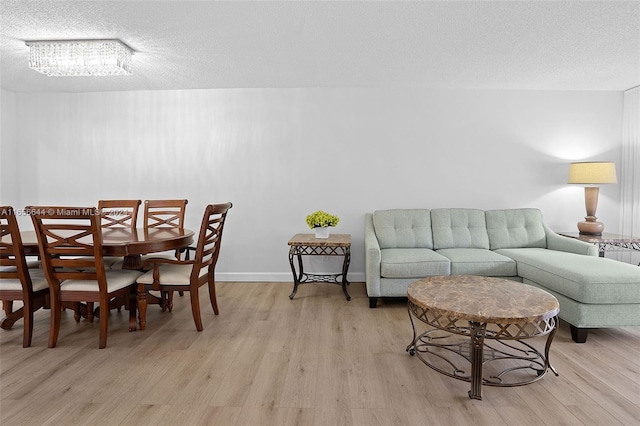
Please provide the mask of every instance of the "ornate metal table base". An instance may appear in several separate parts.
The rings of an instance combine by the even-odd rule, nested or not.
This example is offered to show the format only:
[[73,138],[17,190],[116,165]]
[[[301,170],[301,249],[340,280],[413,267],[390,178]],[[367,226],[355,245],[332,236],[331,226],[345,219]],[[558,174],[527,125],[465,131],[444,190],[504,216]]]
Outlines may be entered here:
[[[294,284],[293,290],[289,297],[291,300],[295,297],[299,285],[309,283],[327,283],[341,285],[344,294],[347,301],[352,300],[347,290],[348,281],[347,278],[348,269],[350,264],[350,235],[342,234],[332,235],[326,239],[317,239],[311,234],[296,234],[289,242],[289,261],[293,276]],[[344,256],[342,271],[336,274],[328,274],[308,273],[304,272],[302,256]],[[294,261],[294,258],[297,258],[297,272]]]
[[550,368],[557,377],[558,373],[548,362],[548,351],[553,335],[549,333],[544,354],[520,339],[510,341],[498,340],[491,342],[484,335],[486,324],[473,323],[468,329],[469,334],[464,337],[434,329],[424,332],[408,345],[407,350],[411,356],[415,355],[426,365],[444,375],[471,383],[469,398],[482,400],[481,392],[483,385],[508,387],[530,384],[542,378]]
[[[491,321],[483,318],[484,322],[476,321],[464,313],[438,308],[431,308],[416,300],[424,301],[425,287],[410,287],[408,310],[413,330],[413,339],[406,349],[409,354],[417,357],[425,364],[440,373],[459,380],[470,382],[469,398],[482,400],[482,386],[518,386],[532,383],[542,378],[550,368],[557,377],[558,374],[549,361],[549,352],[558,324],[557,309],[549,314],[515,317],[492,317]],[[544,353],[522,340],[547,335]],[[430,326],[426,331],[418,335],[414,318]],[[450,282],[446,285],[455,286],[455,283]],[[471,294],[469,304],[473,303]],[[465,292],[460,292],[455,295],[459,296]],[[491,279],[481,278],[486,281]]]

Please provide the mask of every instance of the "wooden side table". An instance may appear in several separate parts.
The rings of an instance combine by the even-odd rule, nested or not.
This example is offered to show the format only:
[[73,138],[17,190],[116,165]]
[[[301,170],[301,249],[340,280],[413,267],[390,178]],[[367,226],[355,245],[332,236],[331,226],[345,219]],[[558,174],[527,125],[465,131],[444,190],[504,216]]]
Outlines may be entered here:
[[577,232],[558,232],[558,234],[567,237],[576,239],[597,245],[600,257],[605,257],[605,251],[609,250],[626,249],[640,251],[640,238],[638,237],[627,236],[610,233],[603,233],[600,235],[593,235],[581,234]]
[[[294,285],[293,290],[289,297],[292,300],[295,296],[299,285],[307,283],[328,283],[341,285],[342,289],[347,301],[352,300],[347,290],[348,281],[347,276],[350,260],[351,235],[347,234],[334,234],[325,239],[321,239],[315,238],[314,234],[295,234],[288,242],[289,248],[289,259],[294,281]],[[308,273],[304,272],[302,256],[344,256],[342,271],[336,274],[326,274]],[[298,265],[297,272],[294,262],[295,257]]]

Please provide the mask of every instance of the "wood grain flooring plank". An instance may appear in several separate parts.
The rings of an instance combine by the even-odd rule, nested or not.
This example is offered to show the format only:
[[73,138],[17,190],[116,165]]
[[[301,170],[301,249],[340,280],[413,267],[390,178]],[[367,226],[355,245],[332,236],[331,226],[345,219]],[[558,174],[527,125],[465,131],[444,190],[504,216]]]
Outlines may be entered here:
[[468,399],[469,383],[445,376],[431,369],[405,351],[412,334],[405,298],[381,299],[376,309],[369,309],[365,283],[353,283],[348,287],[353,300],[346,301],[339,286],[327,284],[301,286],[294,300],[289,300],[292,283],[217,283],[219,316],[212,314],[205,288],[201,294],[204,330],[197,332],[193,323],[188,293],[183,298],[175,294],[172,313],[149,308],[147,330],[128,333],[128,312],[111,312],[107,349],[97,350],[98,327],[82,319],[77,325],[69,311],[63,317],[59,347],[47,349],[49,314],[45,309],[35,313],[33,347],[22,348],[21,321],[10,331],[0,330],[0,424],[51,424],[142,425],[175,424],[232,426],[243,425],[379,425],[383,426],[444,425],[536,425],[547,424],[640,426],[640,326],[593,330],[585,344],[575,344],[571,339],[568,324],[561,322],[549,358],[560,374],[559,378],[550,373],[534,384],[516,387],[483,387],[482,401]]

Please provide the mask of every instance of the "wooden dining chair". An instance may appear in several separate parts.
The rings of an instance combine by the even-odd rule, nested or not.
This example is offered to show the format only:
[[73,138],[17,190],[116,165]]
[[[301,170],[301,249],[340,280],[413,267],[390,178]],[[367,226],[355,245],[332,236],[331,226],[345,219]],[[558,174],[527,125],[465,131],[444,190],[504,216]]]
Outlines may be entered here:
[[138,210],[142,202],[141,200],[98,200],[98,209],[100,213],[102,228],[116,228],[120,227],[124,228],[135,229],[137,225]]
[[[142,202],[141,200],[98,200],[98,210],[100,214],[102,228],[109,228],[114,230],[121,229],[125,229],[132,230],[137,228],[137,220],[139,208]],[[121,268],[123,263],[123,258],[110,256],[102,258],[106,268]]]
[[[14,209],[10,206],[0,206],[0,296],[6,316],[0,322],[0,328],[7,330],[11,329],[16,321],[23,317],[23,347],[30,347],[32,339],[33,331],[34,312],[45,305],[49,290],[47,282],[41,269],[29,269],[21,239],[20,232]],[[13,312],[13,301],[22,301],[22,307]]]
[[[215,315],[219,315],[215,289],[215,268],[220,252],[223,230],[228,210],[232,207],[232,203],[224,203],[222,204],[208,205],[205,209],[196,246],[188,249],[195,252],[193,259],[173,259],[149,258],[144,262],[153,268],[138,278],[138,292],[155,290],[167,295],[174,291],[182,290],[190,293],[192,312],[197,331],[203,331],[199,299],[199,288],[208,283],[210,302]],[[155,301],[161,305],[163,311],[172,309],[172,303],[169,297],[163,296]],[[141,300],[140,307],[141,317],[145,316],[147,307],[145,301]],[[141,328],[145,327],[141,323]]]
[[184,199],[176,199],[174,200],[145,200],[144,205],[144,226],[148,228],[163,227],[183,228],[185,219],[186,207],[188,200]]
[[100,329],[99,348],[106,348],[109,314],[109,300],[121,296],[127,297],[128,302],[130,331],[136,329],[136,279],[143,273],[139,271],[105,269],[102,252],[102,233],[100,219],[97,209],[93,207],[73,207],[36,206],[28,207],[34,224],[45,275],[49,286],[51,305],[51,314],[49,338],[49,348],[56,347],[60,329],[63,304],[71,303],[74,307],[75,313],[74,318],[79,322],[80,302],[99,302],[99,323]]
[[[98,200],[98,211],[101,220],[100,224],[101,228],[108,228],[116,232],[120,229],[132,230],[136,229],[139,208],[142,202],[141,200]],[[103,263],[107,269],[121,269],[124,262],[123,257],[111,256],[103,256]],[[87,319],[91,322],[93,322],[95,312],[93,302],[87,302]],[[116,302],[112,301],[111,307],[117,309],[119,313],[121,308],[126,302],[125,297],[120,297]]]
[[[157,228],[184,228],[184,224],[186,212],[187,199],[162,199],[158,200],[145,200],[144,205],[144,227],[148,229]],[[171,252],[157,253],[142,256],[142,262],[152,257],[157,258],[180,259],[183,253],[188,256],[187,246]],[[172,300],[173,296],[173,292],[160,295],[163,299],[166,297]],[[179,290],[180,297],[185,293]]]
[[[183,199],[176,199],[174,200],[145,200],[144,205],[144,214],[143,218],[144,224],[144,228],[148,229],[157,228],[184,228],[184,224],[186,211],[186,206],[189,200]],[[180,258],[182,252],[186,251],[186,247],[170,253],[155,253],[151,256],[155,257],[170,258]],[[142,261],[149,257],[149,255],[142,256]]]

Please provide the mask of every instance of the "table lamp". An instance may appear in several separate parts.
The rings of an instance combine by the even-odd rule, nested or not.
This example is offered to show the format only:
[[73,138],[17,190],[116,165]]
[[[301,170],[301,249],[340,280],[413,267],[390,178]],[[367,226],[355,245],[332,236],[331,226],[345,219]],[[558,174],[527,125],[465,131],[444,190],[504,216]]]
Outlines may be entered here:
[[585,184],[585,204],[587,216],[585,217],[585,221],[577,222],[578,229],[581,234],[594,235],[601,235],[604,228],[604,224],[598,221],[595,215],[598,201],[599,189],[596,185],[617,183],[615,163],[611,162],[575,162],[570,164],[568,184]]

